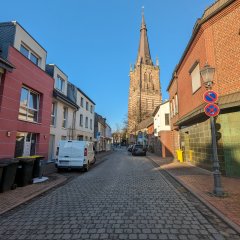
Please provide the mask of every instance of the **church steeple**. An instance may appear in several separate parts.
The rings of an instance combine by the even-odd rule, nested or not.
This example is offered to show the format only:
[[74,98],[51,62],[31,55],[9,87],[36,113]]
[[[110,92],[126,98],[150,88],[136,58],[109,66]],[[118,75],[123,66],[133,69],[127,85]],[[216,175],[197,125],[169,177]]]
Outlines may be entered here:
[[138,64],[142,63],[143,64],[149,65],[153,65],[151,58],[149,46],[147,34],[147,30],[144,15],[144,11],[142,11],[142,19],[140,33],[140,40],[138,52],[137,63]]

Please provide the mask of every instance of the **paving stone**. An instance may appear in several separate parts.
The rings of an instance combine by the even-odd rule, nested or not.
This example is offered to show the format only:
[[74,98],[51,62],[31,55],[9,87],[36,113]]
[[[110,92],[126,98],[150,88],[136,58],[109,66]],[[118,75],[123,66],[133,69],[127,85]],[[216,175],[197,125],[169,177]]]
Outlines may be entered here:
[[[80,174],[64,185],[8,213],[1,216],[0,221],[0,239],[6,240],[11,239],[22,239],[26,240],[31,239],[103,239],[109,240],[120,239],[167,239],[178,239],[182,240],[189,239],[238,239],[235,232],[214,215],[215,222],[210,221],[213,215],[208,219],[196,206],[195,203],[188,200],[182,192],[160,171],[156,170],[150,161],[144,157],[138,157],[134,158],[130,156],[124,151],[116,151],[105,161],[84,174]],[[221,231],[216,226],[222,226]]]

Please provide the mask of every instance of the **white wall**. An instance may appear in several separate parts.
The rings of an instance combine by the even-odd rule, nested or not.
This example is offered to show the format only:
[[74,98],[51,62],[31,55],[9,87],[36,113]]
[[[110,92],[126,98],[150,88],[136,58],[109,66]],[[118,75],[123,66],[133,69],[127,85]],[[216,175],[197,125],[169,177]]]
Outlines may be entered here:
[[[77,105],[80,106],[80,107],[76,114],[76,124],[75,126],[77,135],[81,135],[84,137],[84,141],[87,136],[89,141],[91,137],[92,141],[94,141],[94,115],[95,107],[93,103],[78,90],[77,91]],[[84,115],[83,116],[83,126],[80,126],[80,114]],[[87,116],[88,118],[88,128],[85,127],[85,120]],[[82,108],[80,101],[82,96],[84,100]],[[86,108],[86,101],[87,101],[89,105],[89,109],[87,111]],[[90,129],[90,119],[92,119],[92,129]],[[90,112],[91,108],[91,104],[93,107],[93,109],[92,113]]]
[[154,117],[154,129],[158,130],[155,132],[154,130],[154,135],[157,136],[159,131],[170,130],[170,119],[169,121],[169,125],[165,125],[165,114],[170,114],[170,106],[169,101],[165,101],[167,102],[161,104],[159,109],[155,116]]
[[37,43],[18,23],[16,23],[16,31],[14,45],[15,48],[20,51],[20,47],[22,43],[22,42],[36,55],[40,58],[39,61],[39,67],[45,71],[46,60],[47,54],[46,50]]
[[[56,151],[58,144],[58,143],[62,138],[62,136],[66,136],[67,141],[69,138],[69,132],[68,128],[72,127],[73,115],[74,109],[72,108],[60,101],[56,101],[56,115],[55,126],[51,126],[50,129],[50,134],[55,136],[54,151],[54,155],[56,159]],[[67,127],[65,128],[62,127],[63,115],[63,108],[66,107],[68,108]]]

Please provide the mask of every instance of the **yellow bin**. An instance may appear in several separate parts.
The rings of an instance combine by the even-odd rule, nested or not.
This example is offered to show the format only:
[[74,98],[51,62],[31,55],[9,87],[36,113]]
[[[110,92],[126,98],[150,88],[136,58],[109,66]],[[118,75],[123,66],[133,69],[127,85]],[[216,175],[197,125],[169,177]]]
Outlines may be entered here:
[[179,150],[176,150],[177,155],[177,159],[180,160],[178,161],[182,163],[183,161],[183,152],[180,148]]

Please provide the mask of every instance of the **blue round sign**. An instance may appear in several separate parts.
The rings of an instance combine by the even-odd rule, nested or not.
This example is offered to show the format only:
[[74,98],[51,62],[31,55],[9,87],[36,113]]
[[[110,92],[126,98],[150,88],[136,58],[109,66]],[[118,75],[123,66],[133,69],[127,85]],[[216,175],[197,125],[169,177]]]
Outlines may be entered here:
[[220,110],[219,106],[213,103],[214,104],[207,104],[204,109],[206,115],[210,117],[212,116],[213,117],[218,115],[220,111]]
[[209,90],[210,91],[206,91],[203,96],[204,101],[208,103],[213,103],[217,101],[218,99],[218,95],[215,91]]

